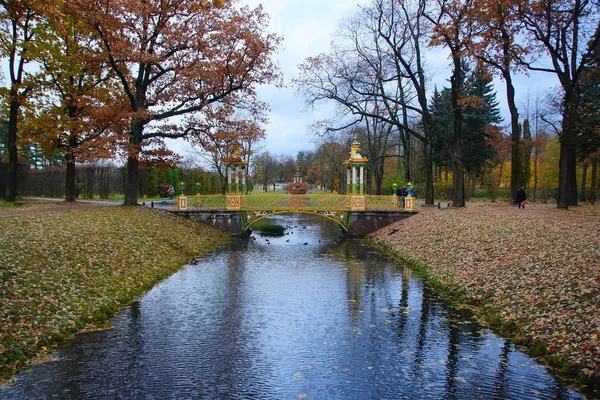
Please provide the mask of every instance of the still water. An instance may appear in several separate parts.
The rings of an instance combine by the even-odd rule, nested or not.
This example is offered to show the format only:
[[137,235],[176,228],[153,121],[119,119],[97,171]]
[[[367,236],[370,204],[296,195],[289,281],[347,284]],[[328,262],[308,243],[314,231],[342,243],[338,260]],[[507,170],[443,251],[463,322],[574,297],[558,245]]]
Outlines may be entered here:
[[337,227],[324,220],[296,214],[271,220],[276,223],[289,226],[284,236],[268,237],[255,232],[250,240],[235,239],[233,244],[189,265],[159,285],[113,320],[114,329],[79,335],[70,345],[56,352],[57,361],[37,366],[19,375],[16,385],[0,390],[0,399],[58,398],[63,399],[429,399],[576,399],[583,395],[559,383],[545,368],[476,322],[468,311],[450,307],[407,269],[384,257],[361,240],[338,241]]

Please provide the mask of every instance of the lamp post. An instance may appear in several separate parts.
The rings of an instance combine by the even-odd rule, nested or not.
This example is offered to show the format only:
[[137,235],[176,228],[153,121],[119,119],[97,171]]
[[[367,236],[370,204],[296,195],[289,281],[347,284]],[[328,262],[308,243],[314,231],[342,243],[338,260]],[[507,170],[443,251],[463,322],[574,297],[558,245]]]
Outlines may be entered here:
[[194,197],[194,205],[195,207],[199,207],[201,206],[200,189],[200,182],[196,182],[195,187],[196,185],[196,194]]
[[414,205],[414,201],[413,194],[414,194],[413,190],[413,186],[411,182],[408,182],[407,187],[407,195],[405,198],[405,208],[411,210],[413,209]]
[[186,210],[187,208],[187,198],[184,194],[185,187],[185,183],[186,182],[183,181],[179,182],[180,191],[180,195],[178,199],[178,209],[181,210]]

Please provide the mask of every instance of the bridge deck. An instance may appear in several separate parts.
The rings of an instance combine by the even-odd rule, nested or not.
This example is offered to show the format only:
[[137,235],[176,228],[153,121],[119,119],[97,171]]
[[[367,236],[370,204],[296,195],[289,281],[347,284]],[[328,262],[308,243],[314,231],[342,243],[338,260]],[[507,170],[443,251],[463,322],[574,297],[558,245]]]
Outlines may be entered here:
[[[285,195],[255,195],[241,196],[242,202],[239,209],[245,211],[262,211],[266,210],[273,211],[319,211],[342,212],[351,210],[351,197],[344,195],[319,195],[315,196],[307,195]],[[393,196],[387,196],[365,195],[364,198],[365,211],[385,210],[394,211],[404,210],[404,198]],[[222,210],[227,209],[227,196],[223,195],[197,195],[187,197],[187,207],[191,209],[199,209]]]

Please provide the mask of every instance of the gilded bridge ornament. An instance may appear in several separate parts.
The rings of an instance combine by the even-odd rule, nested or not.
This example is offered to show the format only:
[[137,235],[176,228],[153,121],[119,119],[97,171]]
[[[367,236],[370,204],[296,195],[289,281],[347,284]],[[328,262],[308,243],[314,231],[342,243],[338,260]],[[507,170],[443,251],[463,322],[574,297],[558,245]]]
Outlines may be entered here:
[[228,195],[195,195],[189,203],[188,210],[240,211],[242,227],[246,232],[254,223],[271,215],[290,213],[303,213],[317,215],[334,221],[345,231],[349,231],[352,212],[371,211],[398,211],[404,209],[396,196],[356,195],[279,195],[264,196],[256,195],[226,194]]

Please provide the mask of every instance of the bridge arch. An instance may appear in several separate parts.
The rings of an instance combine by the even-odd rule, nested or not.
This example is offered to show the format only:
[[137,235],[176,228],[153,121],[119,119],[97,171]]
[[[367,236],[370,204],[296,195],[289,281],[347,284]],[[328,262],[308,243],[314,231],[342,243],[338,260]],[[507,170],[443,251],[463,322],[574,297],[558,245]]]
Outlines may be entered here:
[[330,220],[338,224],[347,234],[350,223],[350,212],[341,212],[337,214],[327,211],[290,210],[283,210],[279,211],[262,211],[253,216],[248,216],[253,213],[242,212],[242,227],[245,233],[250,229],[252,225],[259,221],[274,215],[283,214],[304,213],[302,214],[316,215]]

